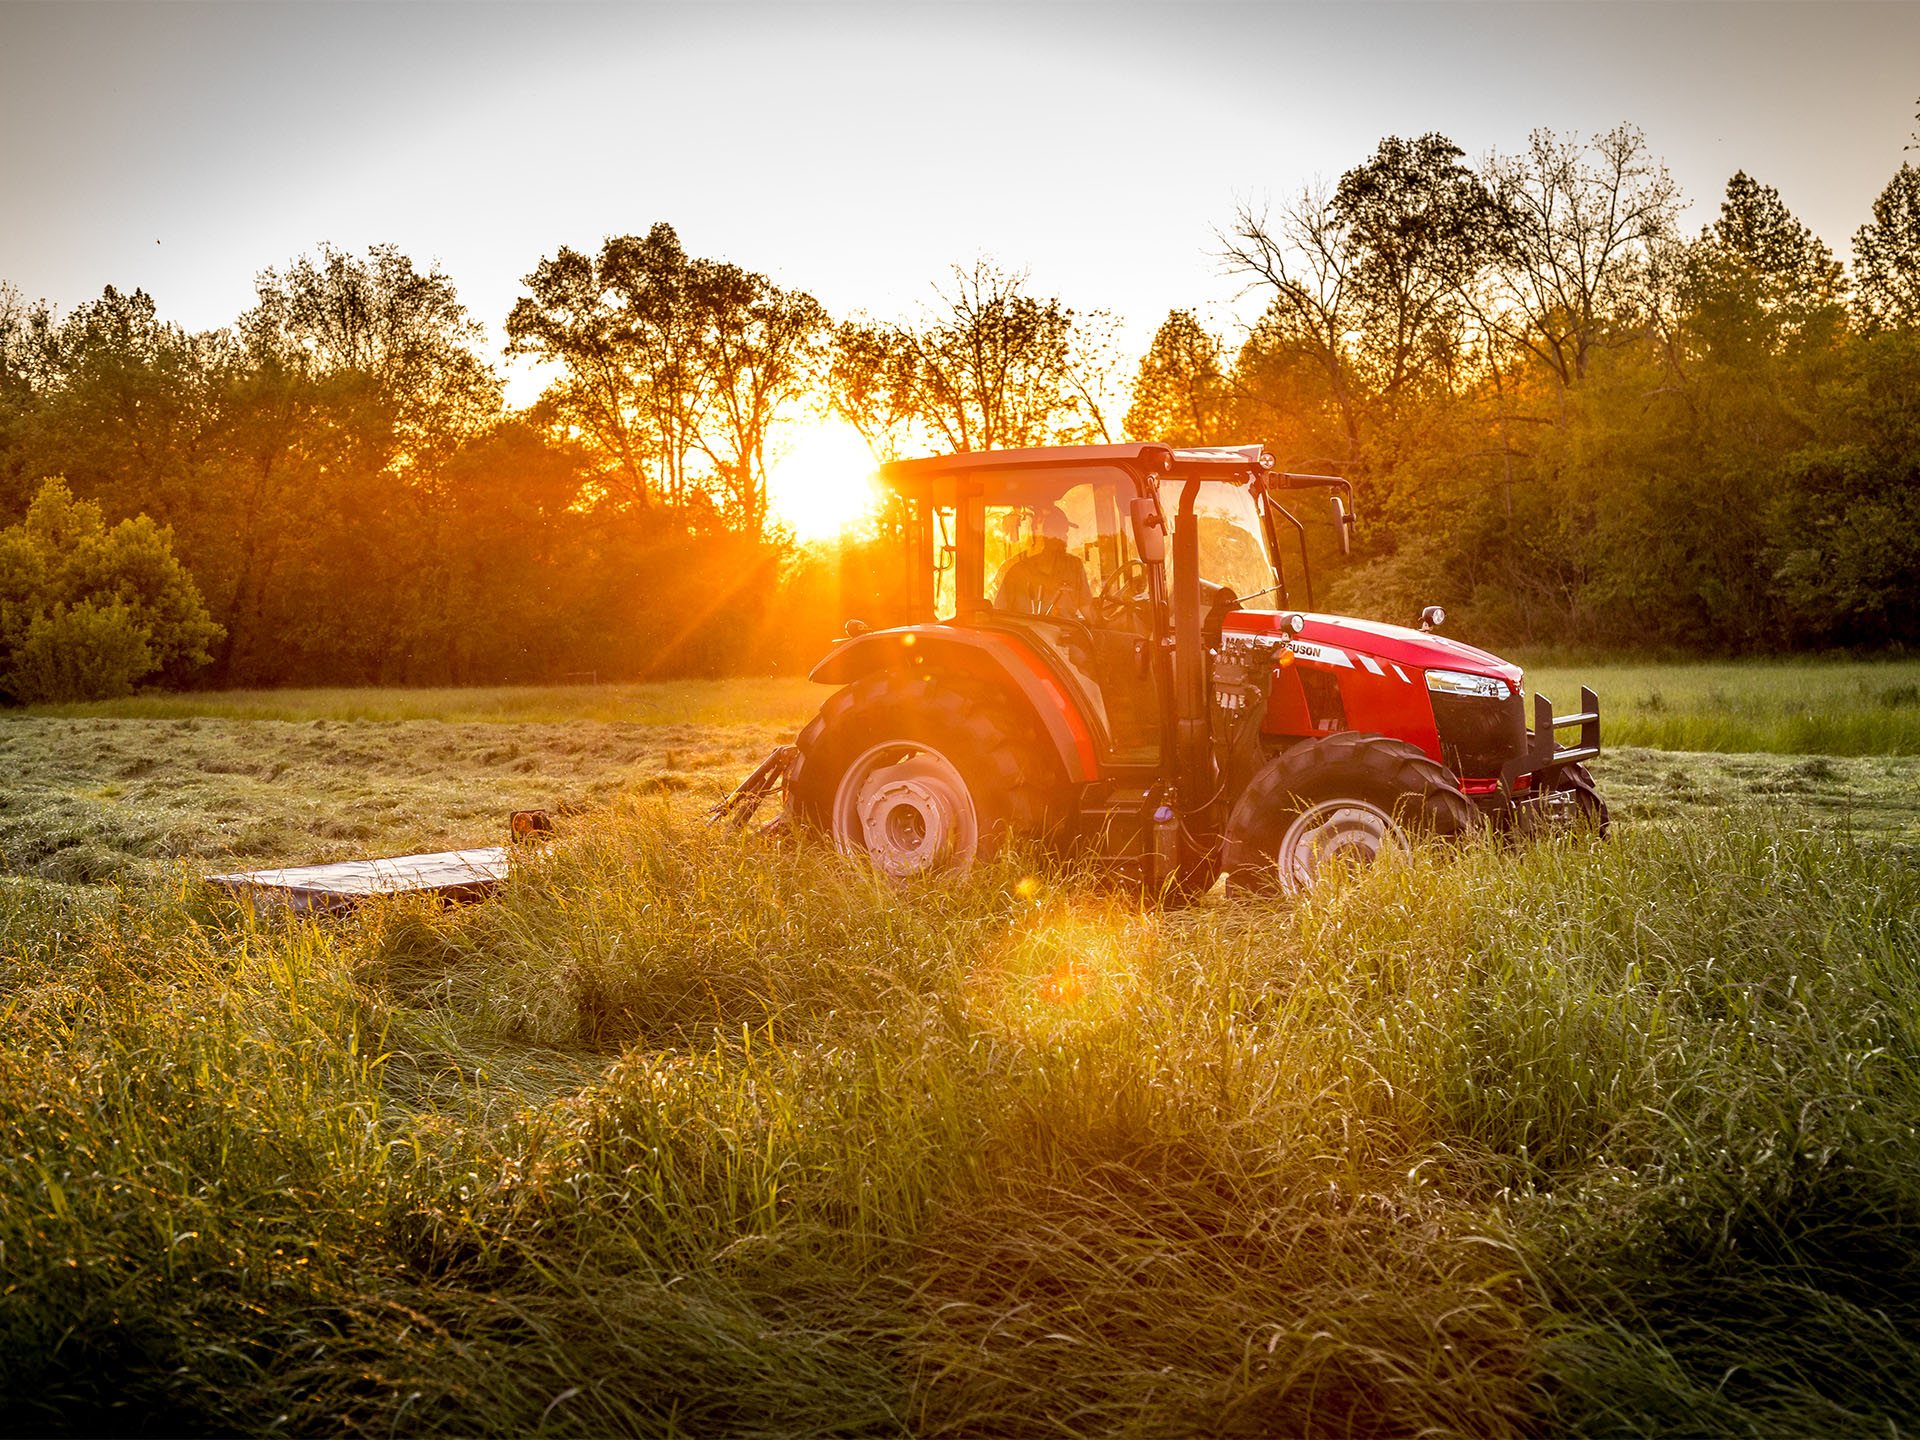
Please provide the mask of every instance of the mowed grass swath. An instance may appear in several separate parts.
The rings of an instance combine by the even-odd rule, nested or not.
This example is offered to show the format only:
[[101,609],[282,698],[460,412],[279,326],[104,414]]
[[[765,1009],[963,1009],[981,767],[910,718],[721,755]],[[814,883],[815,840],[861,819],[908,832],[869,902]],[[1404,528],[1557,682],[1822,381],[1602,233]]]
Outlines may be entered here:
[[[1537,659],[1520,652],[1530,690],[1546,693],[1564,708],[1577,701],[1581,684],[1593,685],[1603,697],[1609,748],[1628,746],[1681,751],[1852,756],[1920,754],[1920,661],[1809,659],[1637,662],[1591,657],[1575,662],[1556,655]],[[645,684],[426,689],[368,689],[156,692],[115,700],[29,707],[29,716],[83,719],[191,719],[374,722],[437,721],[448,723],[768,724],[795,729],[817,708],[825,690],[796,676],[777,679],[659,682]]]
[[161,860],[114,888],[15,876],[0,891],[8,1007],[0,1089],[0,1382],[10,1428],[837,1434],[1174,1432],[1508,1434],[1559,1428],[1799,1432],[1895,1426],[1917,1406],[1915,1043],[1920,878],[1908,849],[1801,818],[1792,796],[1623,824],[1613,842],[1419,853],[1302,900],[1147,910],[1088,875],[1038,869],[1016,854],[956,885],[891,887],[817,849],[715,837],[667,797],[629,799],[575,822],[489,905],[448,912],[397,901],[342,924],[259,919],[211,900]]

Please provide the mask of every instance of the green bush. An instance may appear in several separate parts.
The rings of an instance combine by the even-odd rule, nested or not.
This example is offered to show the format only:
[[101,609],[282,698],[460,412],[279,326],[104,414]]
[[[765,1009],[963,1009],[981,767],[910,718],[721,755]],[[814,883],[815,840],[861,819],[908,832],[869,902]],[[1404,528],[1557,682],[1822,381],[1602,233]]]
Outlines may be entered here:
[[210,617],[192,578],[173,555],[171,533],[143,514],[108,528],[98,505],[75,499],[62,478],[44,480],[22,523],[0,532],[0,688],[15,701],[66,701],[109,698],[130,693],[137,682],[170,666],[183,669],[210,661],[207,647],[224,633]]
[[156,668],[149,632],[129,607],[116,598],[103,604],[89,598],[73,606],[57,605],[51,613],[34,617],[14,653],[3,684],[12,695],[27,703],[108,698],[130,694],[136,681]]

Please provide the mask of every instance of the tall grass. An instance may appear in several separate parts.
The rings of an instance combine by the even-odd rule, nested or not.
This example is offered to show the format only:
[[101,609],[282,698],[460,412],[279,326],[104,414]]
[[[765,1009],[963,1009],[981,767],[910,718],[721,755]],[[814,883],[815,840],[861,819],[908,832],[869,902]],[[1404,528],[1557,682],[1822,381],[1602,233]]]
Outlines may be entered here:
[[1920,660],[1852,661],[1790,659],[1773,661],[1558,664],[1528,669],[1528,688],[1549,695],[1563,714],[1577,707],[1580,685],[1592,686],[1602,699],[1603,738],[1608,745],[1699,752],[1851,756],[1920,756]]
[[1039,870],[1016,856],[956,887],[892,889],[818,851],[713,837],[652,804],[580,826],[518,871],[497,903],[452,912],[393,902],[345,922],[258,921],[191,888],[107,894],[18,881],[0,890],[7,996],[0,1052],[0,1389],[8,1428],[716,1434],[1537,1433],[1543,1429],[1896,1430],[1920,1405],[1920,1143],[1920,874],[1900,852],[1746,816],[1625,829],[1614,842],[1416,856],[1300,904],[1223,902],[1150,913],[1090,877]]

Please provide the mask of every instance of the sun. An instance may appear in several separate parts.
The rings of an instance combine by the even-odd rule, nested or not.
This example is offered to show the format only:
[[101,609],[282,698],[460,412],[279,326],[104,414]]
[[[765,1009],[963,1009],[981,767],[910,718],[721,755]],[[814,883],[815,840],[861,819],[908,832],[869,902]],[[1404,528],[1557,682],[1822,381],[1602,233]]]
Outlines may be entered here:
[[875,463],[864,442],[851,427],[836,419],[826,419],[790,431],[769,465],[769,502],[776,520],[791,528],[800,541],[831,540],[864,518],[875,508],[880,496],[874,482]]

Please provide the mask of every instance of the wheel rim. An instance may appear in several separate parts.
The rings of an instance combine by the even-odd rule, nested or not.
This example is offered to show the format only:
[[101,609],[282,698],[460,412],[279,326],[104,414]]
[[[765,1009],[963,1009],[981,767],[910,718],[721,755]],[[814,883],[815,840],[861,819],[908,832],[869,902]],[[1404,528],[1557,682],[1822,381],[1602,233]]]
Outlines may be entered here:
[[836,791],[833,812],[833,835],[837,847],[846,854],[865,854],[884,873],[900,879],[941,869],[964,869],[972,862],[978,847],[978,820],[970,792],[958,769],[938,750],[919,744],[893,742],[868,749],[848,767]]
[[1404,853],[1409,849],[1404,832],[1386,811],[1367,801],[1345,798],[1320,802],[1301,813],[1288,828],[1279,847],[1277,857],[1280,885],[1289,892],[1310,889],[1325,870],[1337,865],[1370,865],[1384,851]]

